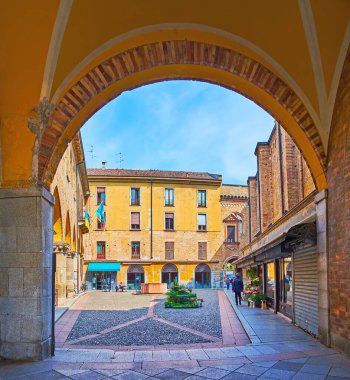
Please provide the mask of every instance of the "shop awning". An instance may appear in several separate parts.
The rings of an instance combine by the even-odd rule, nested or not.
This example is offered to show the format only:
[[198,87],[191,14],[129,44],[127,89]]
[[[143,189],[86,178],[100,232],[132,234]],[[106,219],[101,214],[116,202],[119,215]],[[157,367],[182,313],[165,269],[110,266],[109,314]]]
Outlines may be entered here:
[[106,271],[111,272],[116,271],[120,271],[120,263],[115,263],[117,262],[112,263],[108,263],[102,262],[100,263],[89,263],[88,266],[88,271],[98,271],[96,272]]

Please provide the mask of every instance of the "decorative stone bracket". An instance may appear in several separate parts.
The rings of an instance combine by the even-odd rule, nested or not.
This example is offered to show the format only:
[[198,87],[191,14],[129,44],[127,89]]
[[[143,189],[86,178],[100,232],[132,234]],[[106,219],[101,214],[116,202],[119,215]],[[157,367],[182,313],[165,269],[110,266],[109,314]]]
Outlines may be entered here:
[[55,255],[56,254],[59,253],[67,254],[69,253],[70,245],[64,242],[55,242],[53,246]]
[[38,183],[39,178],[38,174],[39,170],[39,162],[40,148],[42,144],[42,137],[46,127],[49,124],[54,106],[53,104],[49,103],[48,98],[43,98],[40,102],[31,113],[28,119],[28,127],[31,132],[35,135],[35,140],[32,151],[32,174],[30,179],[34,186]]

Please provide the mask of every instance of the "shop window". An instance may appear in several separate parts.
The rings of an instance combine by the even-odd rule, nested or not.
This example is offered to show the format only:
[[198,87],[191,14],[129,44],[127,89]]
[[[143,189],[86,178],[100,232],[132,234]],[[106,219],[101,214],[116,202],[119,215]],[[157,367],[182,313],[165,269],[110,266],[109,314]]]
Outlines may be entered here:
[[103,241],[98,241],[97,244],[97,259],[105,259],[106,257],[106,243]]
[[206,207],[206,190],[198,190],[197,195],[198,207]]
[[266,264],[266,296],[271,299],[273,300],[275,297],[275,266],[274,262],[271,262]]
[[104,220],[103,224],[100,220],[97,219],[97,228],[98,230],[102,230],[105,229],[106,225],[106,212],[104,212]]
[[174,259],[174,242],[165,242],[165,258],[166,260],[170,260]]
[[134,242],[136,241],[132,242],[131,243],[131,258],[134,259],[140,259],[140,242]]
[[131,188],[131,205],[140,205],[140,188]]
[[131,229],[134,230],[140,230],[140,212],[131,212]]
[[200,231],[206,231],[207,229],[207,215],[205,214],[198,214],[197,217],[197,230]]
[[206,260],[207,258],[207,242],[198,242],[198,259],[201,260]]
[[165,199],[164,202],[165,206],[174,206],[174,189],[172,188],[166,188],[164,194]]
[[174,230],[174,213],[165,213],[165,230]]
[[106,206],[106,188],[104,187],[97,187],[97,205],[101,204],[102,200]]

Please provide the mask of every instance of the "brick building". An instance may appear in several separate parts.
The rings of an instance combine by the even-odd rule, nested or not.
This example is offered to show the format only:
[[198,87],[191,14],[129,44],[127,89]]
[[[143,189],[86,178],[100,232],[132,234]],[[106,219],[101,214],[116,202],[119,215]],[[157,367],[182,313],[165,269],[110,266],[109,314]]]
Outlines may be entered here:
[[247,269],[254,267],[260,280],[260,287],[267,299],[269,307],[288,318],[294,323],[326,342],[328,340],[323,326],[324,316],[328,313],[326,289],[327,269],[324,252],[322,248],[324,225],[320,216],[326,214],[322,194],[316,194],[314,184],[309,170],[298,148],[279,123],[276,121],[268,142],[258,142],[255,152],[257,159],[257,175],[248,179],[249,201],[249,243],[241,249],[242,256],[235,264],[237,269],[243,273],[244,281],[248,281]]
[[56,265],[55,277],[56,301],[56,305],[62,306],[66,304],[66,299],[74,297],[75,291],[80,289],[82,278],[82,270],[84,254],[83,238],[83,234],[87,232],[83,218],[83,208],[86,200],[89,195],[89,187],[86,171],[84,153],[80,133],[74,137],[72,141],[68,146],[61,160],[51,186],[51,191],[55,197],[53,229],[54,229],[54,243],[53,243]]

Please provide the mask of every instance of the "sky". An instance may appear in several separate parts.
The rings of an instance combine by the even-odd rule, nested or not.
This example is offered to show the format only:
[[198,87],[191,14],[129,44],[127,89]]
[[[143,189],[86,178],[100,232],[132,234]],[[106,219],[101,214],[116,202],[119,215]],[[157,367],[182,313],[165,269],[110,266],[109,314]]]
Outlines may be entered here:
[[223,183],[246,185],[248,176],[256,175],[256,157],[254,153],[257,142],[267,141],[274,125],[273,118],[253,102],[234,92],[219,86],[202,82],[180,80],[182,81],[167,81],[144,86],[121,94],[97,112],[86,122],[81,131],[83,139],[87,168],[101,168],[101,161],[107,161],[106,168],[175,170],[186,171],[200,171],[223,175]]

